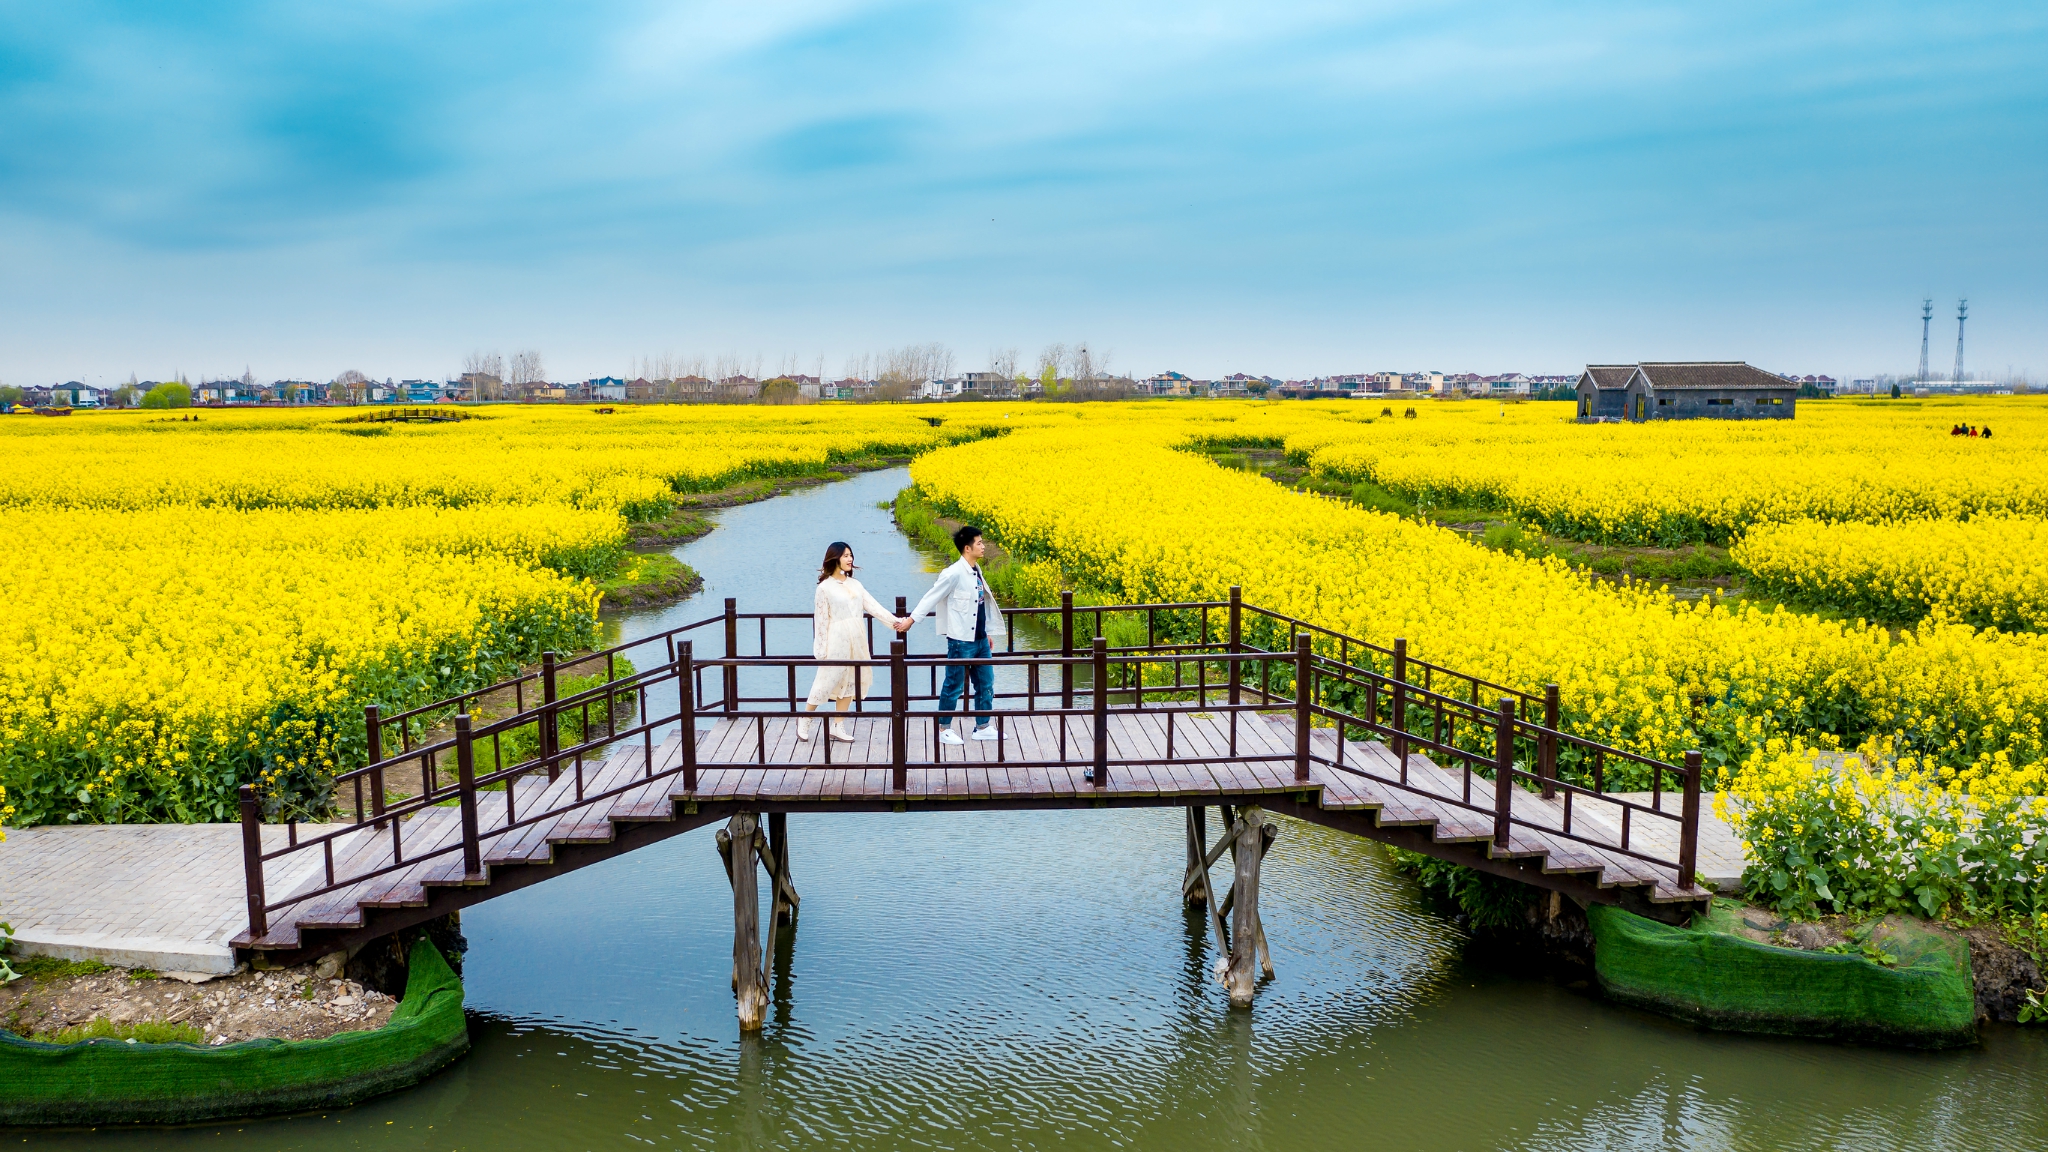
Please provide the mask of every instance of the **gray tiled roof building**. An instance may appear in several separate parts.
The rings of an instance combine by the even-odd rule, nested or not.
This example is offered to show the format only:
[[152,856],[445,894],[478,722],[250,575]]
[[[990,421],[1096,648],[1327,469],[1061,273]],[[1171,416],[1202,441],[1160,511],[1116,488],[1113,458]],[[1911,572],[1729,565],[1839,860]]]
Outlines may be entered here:
[[1634,422],[1667,419],[1792,419],[1795,413],[1798,384],[1741,362],[1644,362],[1632,365],[1588,365],[1577,386],[1579,420],[1592,422],[1628,420]]

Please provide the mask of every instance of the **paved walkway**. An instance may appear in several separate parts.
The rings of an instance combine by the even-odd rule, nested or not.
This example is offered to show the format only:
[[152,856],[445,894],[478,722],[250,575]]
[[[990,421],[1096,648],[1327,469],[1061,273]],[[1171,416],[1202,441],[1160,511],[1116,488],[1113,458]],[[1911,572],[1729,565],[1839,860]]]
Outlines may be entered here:
[[[1696,867],[1698,877],[1722,894],[1738,896],[1744,864],[1740,839],[1733,828],[1715,814],[1711,792],[1702,795]],[[1657,821],[1636,824],[1633,831],[1640,835],[1644,850],[1675,855],[1677,850],[1676,835],[1667,827],[1659,827]],[[1619,837],[1619,822],[1595,803],[1580,808],[1580,818],[1602,824],[1605,834]],[[1653,799],[1650,792],[1611,794],[1637,804],[1649,805]],[[1678,796],[1668,792],[1663,796],[1666,807],[1676,811]]]
[[[211,975],[230,973],[236,961],[229,940],[248,926],[240,831],[238,824],[69,826],[10,829],[0,847],[0,920],[13,924],[15,953],[96,960],[119,966]],[[288,832],[284,826],[264,827],[266,850],[283,846]],[[339,826],[301,825],[302,837]],[[318,855],[309,855],[303,867],[318,867]]]

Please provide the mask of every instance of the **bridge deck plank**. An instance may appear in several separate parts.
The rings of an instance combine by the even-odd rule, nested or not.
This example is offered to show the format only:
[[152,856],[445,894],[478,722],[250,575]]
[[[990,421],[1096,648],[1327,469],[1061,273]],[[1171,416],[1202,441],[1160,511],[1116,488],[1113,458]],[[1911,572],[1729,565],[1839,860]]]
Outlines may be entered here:
[[[271,937],[279,935],[278,924],[289,923],[293,939],[302,927],[353,926],[360,924],[363,904],[376,901],[402,881],[408,868],[401,869],[334,890],[291,909],[282,909],[273,919]],[[404,821],[399,832],[404,859],[409,860],[453,843],[459,830],[459,814],[450,808],[432,807],[416,813]],[[337,879],[390,866],[392,862],[389,833],[377,836],[378,850],[358,856],[347,872],[337,865]]]

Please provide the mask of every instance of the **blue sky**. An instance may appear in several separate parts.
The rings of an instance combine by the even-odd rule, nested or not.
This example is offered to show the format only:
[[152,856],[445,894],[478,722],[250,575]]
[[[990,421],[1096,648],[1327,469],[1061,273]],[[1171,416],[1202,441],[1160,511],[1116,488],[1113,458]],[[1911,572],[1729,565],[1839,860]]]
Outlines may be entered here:
[[0,382],[255,371],[260,377],[447,375],[475,348],[539,348],[557,379],[630,370],[641,355],[734,355],[837,372],[850,354],[941,340],[971,369],[992,349],[1084,341],[1120,370],[1298,375],[1382,369],[1569,371],[1588,361],[1738,357],[1783,372],[1910,371],[1917,360],[1920,298],[1936,298],[1935,365],[1953,358],[1955,297],[1969,295],[1972,367],[2048,372],[2048,8],[2038,4],[1041,3],[680,3],[0,4]]

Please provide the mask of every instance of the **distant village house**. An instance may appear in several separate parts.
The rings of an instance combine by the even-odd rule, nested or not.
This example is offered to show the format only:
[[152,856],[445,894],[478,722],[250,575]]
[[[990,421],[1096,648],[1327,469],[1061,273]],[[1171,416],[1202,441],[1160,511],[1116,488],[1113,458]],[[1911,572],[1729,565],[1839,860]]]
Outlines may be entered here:
[[1741,362],[1648,362],[1631,365],[1589,365],[1580,376],[1577,387],[1578,419],[1584,422],[1643,421],[1677,419],[1793,419],[1799,384]]

